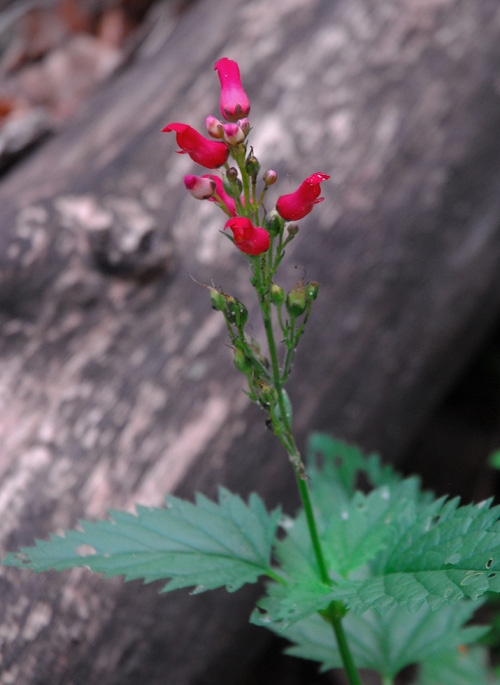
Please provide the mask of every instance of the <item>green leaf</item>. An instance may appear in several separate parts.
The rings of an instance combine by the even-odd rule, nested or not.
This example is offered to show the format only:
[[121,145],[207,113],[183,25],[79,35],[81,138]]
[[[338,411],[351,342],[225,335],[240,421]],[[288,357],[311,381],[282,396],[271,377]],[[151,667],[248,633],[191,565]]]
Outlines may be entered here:
[[[397,483],[391,488],[385,485],[366,496],[358,492],[349,500],[332,501],[328,497],[328,490],[323,491],[323,486],[316,490],[315,504],[320,504],[318,520],[320,527],[320,536],[325,557],[332,580],[341,583],[343,577],[364,566],[387,548],[395,533],[395,528],[401,518],[405,519],[414,505],[414,501],[418,494],[418,480],[408,479]],[[259,603],[260,609],[266,612],[264,617],[267,621],[284,621],[288,623],[300,620],[327,606],[333,597],[331,588],[321,582],[304,514],[301,510],[295,520],[289,519],[286,528],[288,534],[285,539],[276,542],[275,554],[281,565],[282,574],[290,585],[285,593],[281,588],[269,588],[272,599]],[[256,613],[254,620],[259,621],[263,617]],[[330,511],[330,517],[326,517],[326,506]],[[356,581],[348,580],[347,587]]]
[[[395,606],[383,615],[371,609],[360,616],[349,613],[342,621],[355,663],[357,667],[375,670],[383,676],[392,678],[407,665],[434,659],[445,651],[449,656],[452,649],[459,655],[457,646],[468,644],[480,638],[487,631],[486,627],[464,627],[476,608],[470,601],[451,606],[445,606],[434,612],[425,606],[415,613],[410,613],[405,607]],[[320,662],[322,671],[343,666],[337,646],[333,644],[332,627],[317,614],[283,629],[282,625],[269,626],[274,631],[296,644],[286,649],[287,654]],[[425,684],[452,683],[460,682],[452,678],[437,678]],[[472,679],[469,683],[483,682]]]
[[457,649],[444,651],[432,658],[425,661],[421,666],[418,679],[415,685],[436,685],[436,683],[448,683],[456,685],[500,685],[500,679],[494,675],[488,667],[488,650],[476,645],[462,650]]
[[364,456],[358,447],[336,439],[327,434],[319,433],[314,433],[309,437],[306,461],[311,479],[321,471],[322,477],[339,484],[347,495],[354,492],[356,477],[365,460]]
[[500,592],[500,507],[490,508],[490,502],[459,507],[457,499],[447,501],[443,498],[429,502],[422,498],[417,479],[407,479],[377,488],[368,495],[357,493],[348,501],[330,501],[320,484],[314,504],[318,511],[319,532],[332,583],[330,590],[320,579],[303,512],[287,524],[287,538],[276,543],[276,556],[282,566],[282,575],[289,585],[287,593],[271,592],[271,599],[260,604],[266,621],[292,623],[326,607],[331,600],[341,600],[359,614],[373,607],[383,613],[396,604],[406,605],[412,612],[427,604],[432,608],[454,603],[463,598],[477,599],[486,591]]
[[350,503],[328,521],[321,536],[326,561],[330,570],[346,577],[351,572],[363,566],[385,548],[392,534],[392,524],[406,509],[411,498],[414,481],[407,480],[402,488],[399,484],[392,490],[384,486],[373,491],[368,496],[356,491]]
[[[162,579],[170,579],[163,592],[194,585],[197,592],[224,586],[231,592],[245,584],[256,582],[258,576],[270,572],[270,555],[280,515],[280,510],[268,513],[258,495],[251,494],[248,506],[238,496],[220,488],[218,505],[198,493],[195,504],[172,496],[166,498],[166,509],[137,507],[137,515],[114,511],[110,512],[111,521],[81,522],[82,531],[66,531],[65,537],[51,536],[51,541],[36,541],[36,547],[22,548],[21,553],[8,555],[2,564],[32,569],[37,572],[53,569],[62,570],[78,566],[85,566],[108,577],[122,575],[127,580],[143,578],[146,583]],[[89,545],[94,553],[85,553]]]
[[382,464],[379,456],[375,454],[365,456],[358,446],[337,439],[327,434],[317,432],[311,435],[308,442],[306,462],[308,473],[312,481],[327,482],[342,489],[346,495],[354,494],[357,478],[362,474],[366,477],[373,487],[378,487],[384,485],[393,485],[403,479],[391,466]]
[[438,500],[424,507],[410,504],[401,516],[393,521],[394,534],[387,547],[372,566],[372,576],[365,579],[340,581],[332,592],[332,599],[340,599],[347,602],[350,608],[360,612],[373,607],[385,612],[396,603],[408,605],[410,609],[417,610],[426,601],[433,609],[445,603],[451,604],[465,597],[476,599],[487,591],[500,592],[500,507],[490,508],[490,502],[459,507],[457,499],[446,502]]

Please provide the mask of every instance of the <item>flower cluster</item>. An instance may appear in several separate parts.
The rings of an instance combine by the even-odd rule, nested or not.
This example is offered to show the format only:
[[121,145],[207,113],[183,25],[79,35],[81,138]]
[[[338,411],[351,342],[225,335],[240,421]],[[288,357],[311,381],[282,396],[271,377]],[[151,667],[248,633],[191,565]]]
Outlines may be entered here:
[[[277,181],[277,173],[270,169],[263,174],[263,187],[259,197],[256,189],[260,165],[247,141],[251,126],[248,119],[250,104],[242,85],[238,64],[234,61],[224,57],[215,62],[214,68],[218,74],[221,87],[220,110],[225,123],[211,115],[206,118],[205,125],[209,138],[205,137],[189,125],[182,123],[169,123],[162,132],[175,132],[180,154],[188,154],[193,161],[210,170],[224,168],[223,174],[187,175],[184,179],[185,187],[196,199],[214,201],[229,217],[223,230],[230,229],[233,242],[240,251],[254,258],[273,249],[273,241],[277,242],[274,264],[278,264],[283,254],[283,248],[296,234],[297,228],[290,224],[284,237],[285,221],[297,221],[309,214],[314,205],[322,201],[320,183],[330,178],[325,173],[316,173],[308,177],[295,192],[280,196],[276,204],[276,210],[266,213],[263,202],[267,189]],[[230,157],[234,160],[236,167],[229,164]]]

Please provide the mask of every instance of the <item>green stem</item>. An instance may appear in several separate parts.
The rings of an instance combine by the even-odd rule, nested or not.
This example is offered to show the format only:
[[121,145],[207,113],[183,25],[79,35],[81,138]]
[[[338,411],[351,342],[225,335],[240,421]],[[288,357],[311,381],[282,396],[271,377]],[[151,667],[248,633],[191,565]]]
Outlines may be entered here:
[[[328,569],[321,545],[318,529],[309,492],[309,487],[306,473],[300,454],[293,437],[290,421],[287,414],[283,392],[283,381],[279,365],[271,315],[270,287],[271,275],[266,267],[266,262],[265,258],[252,260],[254,271],[253,283],[258,293],[271,362],[272,382],[276,392],[279,411],[279,419],[276,415],[275,407],[269,408],[274,431],[287,450],[290,460],[293,466],[305,514],[320,579],[326,586],[331,586]],[[332,626],[345,670],[350,685],[361,685],[342,624],[342,618],[346,612],[344,604],[340,601],[333,601],[325,611],[320,613]]]
[[381,678],[381,685],[392,685],[394,684],[394,680],[392,676],[382,675]]
[[332,602],[328,616],[328,619],[333,628],[344,667],[350,685],[362,685],[360,678],[353,660],[342,624],[341,620],[345,610],[341,602]]
[[240,171],[241,178],[243,186],[244,200],[245,205],[243,214],[250,219],[253,209],[250,199],[250,189],[249,178],[245,168],[245,161],[246,147],[239,145],[232,148],[232,155],[236,162]]
[[309,492],[308,482],[300,477],[300,474],[296,473],[298,485],[310,534],[312,544],[318,567],[319,574],[322,582],[330,586],[330,580],[327,567],[322,550],[318,532]]

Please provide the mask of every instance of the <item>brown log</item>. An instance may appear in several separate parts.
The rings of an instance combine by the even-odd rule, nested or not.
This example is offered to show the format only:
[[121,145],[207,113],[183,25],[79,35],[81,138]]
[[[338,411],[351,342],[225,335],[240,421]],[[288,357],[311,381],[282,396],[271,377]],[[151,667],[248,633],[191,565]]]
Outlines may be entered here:
[[[500,310],[500,94],[497,76],[500,63],[500,19],[497,0],[337,0],[233,1],[201,0],[178,18],[166,8],[134,62],[97,94],[86,113],[5,176],[0,185],[0,393],[1,397],[0,512],[2,553],[74,525],[78,519],[103,517],[108,508],[132,510],[134,503],[160,505],[167,491],[190,497],[196,489],[214,497],[218,481],[244,495],[257,489],[271,508],[283,499],[291,512],[297,499],[285,456],[263,424],[263,413],[248,405],[239,376],[232,368],[222,318],[210,310],[206,293],[193,281],[214,282],[247,302],[249,298],[248,273],[240,254],[218,234],[223,220],[212,205],[186,197],[181,176],[197,172],[187,156],[174,156],[175,140],[159,131],[172,120],[202,127],[205,115],[218,112],[218,82],[211,65],[223,54],[238,60],[252,105],[253,144],[262,164],[280,172],[275,198],[318,170],[333,177],[323,188],[327,200],[304,220],[281,277],[288,288],[304,275],[321,283],[321,292],[299,351],[290,389],[300,444],[311,429],[327,429],[397,460],[495,322]],[[0,616],[1,684],[164,685],[251,682],[252,665],[268,643],[268,635],[245,623],[259,588],[194,597],[182,592],[158,597],[159,586],[107,581],[82,571],[36,575],[2,567]],[[258,682],[278,682],[270,672]]]

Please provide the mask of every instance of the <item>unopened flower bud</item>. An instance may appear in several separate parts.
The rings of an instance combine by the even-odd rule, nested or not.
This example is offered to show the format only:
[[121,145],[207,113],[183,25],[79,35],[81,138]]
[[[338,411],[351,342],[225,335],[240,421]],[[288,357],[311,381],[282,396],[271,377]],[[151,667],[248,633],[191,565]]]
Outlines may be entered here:
[[231,181],[237,180],[238,176],[238,172],[236,168],[234,167],[230,167],[226,173],[227,178]]
[[286,296],[282,288],[277,285],[278,284],[273,283],[271,287],[270,293],[270,297],[273,304],[277,306],[281,306],[286,300]]
[[302,282],[299,282],[288,295],[286,303],[287,310],[290,315],[294,317],[300,316],[306,310],[306,291]]
[[234,146],[242,142],[245,138],[245,134],[241,128],[235,123],[229,123],[223,125],[224,140],[230,145]]
[[250,124],[249,119],[245,117],[245,118],[240,119],[237,123],[245,135],[245,136],[249,134],[250,128]]
[[208,116],[205,121],[205,126],[206,124],[207,131],[212,138],[221,139],[224,137],[223,125],[216,117],[212,116]]
[[210,198],[214,195],[216,188],[216,184],[211,178],[205,177],[201,177],[194,175],[186,175],[184,178],[184,183],[187,190],[197,199],[202,200]]
[[275,183],[277,179],[277,175],[276,171],[272,170],[267,170],[263,175],[263,180],[266,186],[269,186],[274,184]]
[[319,286],[317,282],[308,282],[306,285],[306,297],[310,300],[315,300],[317,297],[319,290]]
[[299,229],[298,225],[294,223],[292,223],[287,226],[287,231],[290,237],[293,237],[298,233]]
[[264,222],[264,226],[269,233],[272,238],[281,233],[284,223],[283,219],[279,215],[276,210],[272,210],[267,214]]

